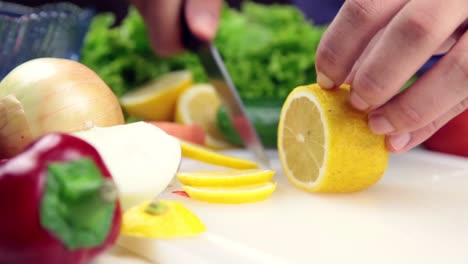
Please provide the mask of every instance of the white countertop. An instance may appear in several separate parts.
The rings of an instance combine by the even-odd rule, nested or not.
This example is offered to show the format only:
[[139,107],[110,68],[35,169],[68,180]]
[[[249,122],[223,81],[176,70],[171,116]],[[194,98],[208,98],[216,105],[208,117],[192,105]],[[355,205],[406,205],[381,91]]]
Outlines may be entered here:
[[[163,194],[162,198],[180,201],[197,214],[207,227],[207,232],[193,239],[162,240],[152,244],[135,241],[119,243],[137,254],[131,253],[119,246],[100,258],[97,263],[127,264],[148,263],[176,264],[181,263],[323,263],[329,264],[354,263],[364,264],[371,263],[439,263],[468,264],[468,159],[432,153],[420,149],[416,149],[404,154],[392,155],[384,178],[369,190],[352,194],[311,194],[294,188],[285,178],[280,167],[276,152],[270,152],[276,173],[277,189],[269,200],[252,204],[234,205],[210,204],[172,194],[171,191],[179,188],[177,181]],[[183,160],[180,171],[203,169],[208,166],[192,160]],[[243,150],[230,153],[242,157],[249,157]]]

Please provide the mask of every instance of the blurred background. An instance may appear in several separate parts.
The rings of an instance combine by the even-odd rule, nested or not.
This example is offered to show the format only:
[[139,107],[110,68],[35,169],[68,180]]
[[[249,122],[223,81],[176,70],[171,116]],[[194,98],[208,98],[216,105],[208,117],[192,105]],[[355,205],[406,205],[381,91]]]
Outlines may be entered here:
[[[215,42],[222,56],[243,101],[258,101],[273,100],[272,104],[279,110],[284,99],[295,86],[316,82],[315,59],[315,52],[321,37],[327,26],[334,17],[345,0],[259,0],[255,1],[227,0],[229,8],[223,14]],[[13,36],[9,42],[4,41],[0,47],[0,77],[20,63],[34,57],[48,56],[61,57],[78,60],[96,72],[109,86],[118,97],[151,81],[166,73],[182,69],[192,71],[195,82],[202,83],[206,81],[206,76],[195,54],[185,53],[169,58],[160,58],[151,51],[144,23],[138,13],[130,7],[127,0],[78,0],[70,2],[82,8],[95,10],[96,14],[93,18],[79,19],[84,22],[78,25],[64,23],[47,25],[44,29],[35,29],[37,22],[30,22],[30,26],[24,26],[24,30],[8,31],[5,22],[0,22],[0,38]],[[64,0],[11,0],[10,2],[36,8],[46,3],[58,3]],[[440,57],[435,56],[428,61],[413,78],[409,80],[406,87],[416,80],[417,76],[430,68]],[[447,145],[445,128],[435,135],[441,143],[433,149],[444,149]],[[454,120],[449,124],[462,124],[450,129],[449,134],[453,135],[452,131],[464,131],[460,126],[466,127],[468,117],[460,118],[458,122]],[[459,149],[465,152],[467,148],[454,141],[453,152],[460,153]],[[274,147],[276,135],[269,136]],[[271,118],[274,128],[277,117]],[[31,33],[24,33],[26,29],[35,31]],[[36,47],[41,53],[34,54]],[[47,32],[56,39],[47,37]],[[133,116],[127,116],[129,121]],[[9,33],[2,35],[2,31]]]
[[[98,12],[111,12],[115,14],[117,21],[121,21],[126,15],[129,8],[128,1],[124,0],[97,0],[76,0],[72,1],[69,1],[81,7],[93,7]],[[17,0],[12,2],[18,3],[24,5],[33,7],[41,5],[45,3],[54,3],[63,2],[60,0],[52,0],[48,1],[44,0]],[[267,4],[275,3],[288,4],[293,2],[288,0],[275,0],[277,1],[269,0],[259,0],[253,2],[264,3],[269,3]],[[233,7],[239,8],[243,1],[239,0],[227,0],[228,4]]]
[[[345,0],[251,0],[248,2],[254,2],[264,4],[293,4],[300,8],[308,19],[313,19],[315,24],[324,24],[329,23],[336,13],[339,7]],[[102,0],[98,1],[88,0],[76,0],[74,1],[70,1],[81,7],[93,7],[98,12],[111,12],[115,14],[117,23],[123,19],[126,15],[129,7],[127,0]],[[18,0],[14,2],[29,6],[38,6],[45,3],[52,3],[60,2],[60,0],[52,0],[48,1],[42,0]],[[239,8],[244,1],[240,0],[225,0],[232,8]]]

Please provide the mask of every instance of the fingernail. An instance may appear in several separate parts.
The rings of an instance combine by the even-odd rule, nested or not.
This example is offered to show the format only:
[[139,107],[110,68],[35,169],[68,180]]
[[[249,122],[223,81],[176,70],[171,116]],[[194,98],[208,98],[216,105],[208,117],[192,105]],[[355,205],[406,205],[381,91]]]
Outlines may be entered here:
[[328,77],[324,74],[320,72],[317,72],[317,82],[321,88],[330,89],[334,87],[334,82]]
[[355,93],[351,93],[350,97],[350,101],[351,103],[356,109],[361,110],[363,111],[368,109],[371,106],[363,100],[358,94],[354,92]]
[[380,115],[376,115],[374,116],[370,116],[368,121],[370,129],[376,134],[380,134],[381,135],[390,133],[395,131],[395,129],[388,119]]
[[408,133],[404,133],[402,134],[389,136],[389,142],[391,146],[394,150],[400,150],[404,148],[409,142],[411,138],[410,134]]
[[214,33],[214,29],[216,24],[216,22],[212,14],[208,12],[202,12],[198,14],[197,14],[194,20],[194,24],[193,27],[197,29],[195,30],[199,33],[202,34],[207,38],[211,38]]

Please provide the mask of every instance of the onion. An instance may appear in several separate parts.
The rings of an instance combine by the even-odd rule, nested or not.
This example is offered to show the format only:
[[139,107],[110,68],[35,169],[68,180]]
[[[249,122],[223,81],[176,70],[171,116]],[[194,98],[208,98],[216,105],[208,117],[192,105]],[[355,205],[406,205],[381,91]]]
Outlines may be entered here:
[[82,64],[71,60],[51,58],[40,58],[23,63],[10,72],[0,83],[0,158],[8,158],[14,156],[35,139],[49,132],[74,132],[88,129],[95,126],[103,127],[112,126],[124,123],[123,113],[117,98],[111,90],[97,74]]
[[149,200],[151,200],[165,190],[173,179],[179,167],[181,160],[181,148],[180,141],[154,125],[144,122],[136,122],[134,123],[103,128],[99,127],[94,127],[90,129],[72,133],[71,134],[85,140],[97,149],[111,173],[118,187],[122,208],[125,210]]

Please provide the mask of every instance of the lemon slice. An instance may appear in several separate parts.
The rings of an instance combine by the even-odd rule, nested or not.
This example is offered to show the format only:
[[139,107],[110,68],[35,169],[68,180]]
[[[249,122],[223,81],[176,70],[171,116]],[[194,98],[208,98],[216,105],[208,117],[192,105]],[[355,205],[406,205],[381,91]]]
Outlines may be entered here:
[[285,175],[296,187],[313,192],[351,192],[365,189],[373,185],[384,175],[388,162],[389,154],[385,146],[384,136],[373,134],[368,127],[366,114],[353,109],[348,103],[350,88],[346,85],[334,90],[325,90],[315,84],[296,88],[289,95],[282,109],[278,131],[278,149],[281,162]]
[[182,187],[184,191],[188,193],[191,198],[196,199],[202,201],[213,203],[220,203],[235,204],[255,202],[264,200],[270,197],[276,188],[276,183],[272,182],[267,182],[265,183],[246,186],[234,187],[196,187],[184,185]]
[[222,154],[205,147],[190,143],[185,141],[181,141],[182,156],[210,164],[215,165],[236,169],[254,169],[259,167],[258,163],[248,160],[239,158],[232,156]]
[[246,170],[239,170],[217,171],[207,171],[185,172],[181,172],[177,173],[177,177],[181,183],[186,185],[198,187],[208,186],[213,187],[230,187],[247,185],[258,184],[267,182],[271,181],[276,171],[271,170],[255,169],[248,169]]
[[169,121],[174,119],[174,116],[177,99],[181,93],[189,87],[193,83],[191,71],[176,71],[165,74],[154,80],[140,87],[134,89],[125,94],[120,98],[120,102],[123,108],[129,115],[146,120],[159,121]]
[[189,237],[197,235],[205,231],[206,229],[205,225],[201,222],[199,218],[182,204],[175,201],[160,200],[158,206],[160,207],[159,212],[153,213],[148,213],[147,208],[150,204],[150,202],[145,202],[126,211],[123,215],[123,220],[121,230],[121,234],[123,235],[147,238],[174,238]]
[[214,149],[222,149],[233,148],[234,146],[225,141],[222,136],[218,131],[216,125],[216,115],[218,110],[221,105],[221,101],[213,86],[204,83],[202,84],[195,84],[181,94],[177,101],[175,120],[180,123],[185,124],[195,124],[200,126],[206,131],[205,145]]

